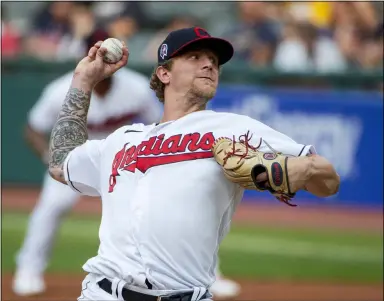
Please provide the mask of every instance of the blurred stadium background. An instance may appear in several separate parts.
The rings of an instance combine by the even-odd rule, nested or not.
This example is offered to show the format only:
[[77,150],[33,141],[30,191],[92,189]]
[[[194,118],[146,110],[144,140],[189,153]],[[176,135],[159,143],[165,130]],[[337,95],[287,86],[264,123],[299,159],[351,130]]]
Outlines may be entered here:
[[[181,27],[200,26],[231,41],[236,48],[236,58],[223,70],[221,87],[210,105],[212,109],[238,112],[255,118],[304,143],[315,145],[317,151],[333,162],[343,180],[339,194],[329,199],[316,199],[302,192],[297,198],[298,208],[289,208],[263,195],[248,193],[235,218],[233,229],[220,250],[223,273],[243,283],[242,300],[383,300],[383,71],[383,2],[373,2],[114,2],[1,2],[2,108],[2,296],[4,300],[17,300],[10,292],[10,281],[15,265],[14,256],[23,239],[30,211],[36,201],[45,169],[43,163],[31,151],[24,140],[23,134],[27,114],[46,84],[73,68],[84,52],[85,40],[95,28],[104,28],[113,36],[126,41],[130,51],[129,67],[149,76],[153,68],[157,47],[168,31]],[[65,221],[56,244],[47,277],[49,287],[47,299],[74,298],[79,295],[82,276],[81,265],[97,252],[100,202],[84,198]]]

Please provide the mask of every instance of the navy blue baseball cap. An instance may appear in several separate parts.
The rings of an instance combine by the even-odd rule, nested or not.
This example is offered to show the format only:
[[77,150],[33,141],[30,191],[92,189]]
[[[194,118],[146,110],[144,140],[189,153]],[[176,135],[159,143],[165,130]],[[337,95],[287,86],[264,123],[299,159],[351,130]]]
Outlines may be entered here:
[[200,46],[212,50],[218,57],[219,65],[223,65],[231,59],[234,53],[234,49],[230,42],[223,39],[211,36],[205,29],[198,27],[192,27],[177,30],[170,32],[158,49],[158,64],[161,64],[194,46]]

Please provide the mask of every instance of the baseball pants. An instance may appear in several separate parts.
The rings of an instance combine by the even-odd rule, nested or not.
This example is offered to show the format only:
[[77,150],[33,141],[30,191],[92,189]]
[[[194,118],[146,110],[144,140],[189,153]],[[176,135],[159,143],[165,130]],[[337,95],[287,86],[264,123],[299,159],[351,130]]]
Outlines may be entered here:
[[80,195],[67,186],[54,180],[46,171],[44,178],[42,190],[38,200],[30,216],[26,235],[23,244],[16,257],[17,268],[21,270],[26,270],[38,274],[42,274],[46,268],[55,238],[63,217],[73,206],[78,200]]
[[[135,286],[131,286],[125,282],[119,279],[115,279],[111,280],[112,284],[112,294],[108,293],[99,287],[98,283],[101,279],[105,278],[105,276],[89,273],[85,278],[82,283],[82,288],[80,297],[76,300],[81,301],[96,301],[103,300],[107,301],[118,300],[125,301],[122,297],[122,291],[124,287],[135,291],[149,295],[156,296],[173,293],[191,292],[192,290],[169,291],[165,290],[155,290],[143,288]],[[205,294],[206,290],[197,288],[193,290],[194,294],[191,300],[194,301],[212,301],[212,299],[199,299],[199,295],[201,296]]]

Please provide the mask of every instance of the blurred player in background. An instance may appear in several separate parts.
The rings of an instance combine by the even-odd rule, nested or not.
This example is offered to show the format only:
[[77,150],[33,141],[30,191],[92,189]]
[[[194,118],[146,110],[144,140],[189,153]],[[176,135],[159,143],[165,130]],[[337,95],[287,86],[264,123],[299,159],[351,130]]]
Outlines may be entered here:
[[225,299],[234,298],[239,295],[241,290],[241,286],[236,282],[230,279],[226,278],[225,278],[220,269],[220,261],[218,256],[215,272],[216,274],[216,280],[210,288],[210,291],[214,297],[214,298]]
[[[43,275],[48,262],[55,237],[63,215],[69,211],[79,198],[81,194],[78,194],[68,187],[54,180],[46,173],[43,184],[42,190],[36,205],[30,217],[28,228],[24,242],[17,256],[17,267],[13,284],[13,290],[18,295],[31,295],[40,293],[45,290],[45,285]],[[121,126],[136,122],[151,123],[157,122],[161,115],[161,107],[158,102],[148,84],[148,79],[144,76],[127,68],[123,68],[111,77],[104,80],[97,85],[92,96],[92,104],[89,110],[88,121],[89,139],[102,139]],[[63,103],[65,94],[72,81],[73,70],[48,84],[37,102],[29,113],[26,131],[26,139],[31,148],[46,164],[48,151],[48,140],[46,136],[50,133]],[[86,40],[86,53],[97,41],[108,39],[108,33],[102,30],[94,30]]]

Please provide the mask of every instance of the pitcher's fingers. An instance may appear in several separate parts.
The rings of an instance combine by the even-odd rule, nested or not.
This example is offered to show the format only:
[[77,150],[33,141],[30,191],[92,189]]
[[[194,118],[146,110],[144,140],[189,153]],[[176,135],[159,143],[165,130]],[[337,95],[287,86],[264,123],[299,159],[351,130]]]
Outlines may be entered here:
[[256,182],[263,182],[268,180],[267,174],[268,173],[264,172],[260,174],[256,177]]
[[104,41],[100,41],[96,42],[94,46],[90,48],[89,53],[88,51],[88,56],[92,58],[94,58],[95,55],[97,51],[100,47],[103,42]]
[[104,57],[107,52],[107,49],[105,47],[101,47],[97,50],[96,55],[96,60],[103,62]]
[[95,47],[100,48],[100,47],[103,42],[104,41],[99,41],[95,43]]
[[121,59],[116,64],[115,63],[113,67],[116,71],[117,70],[122,67],[126,65],[127,64],[129,55],[128,50],[125,46],[123,49],[123,55]]
[[123,51],[123,55],[121,60],[125,62],[125,64],[127,63],[129,56],[129,52],[127,47],[125,45],[122,49]]
[[91,47],[88,53],[88,57],[91,57],[89,58],[94,59],[97,51],[97,48],[95,47]]
[[99,41],[95,43],[96,44],[92,46],[90,50],[89,48],[88,56],[89,54],[89,53],[92,49],[92,54],[95,47],[96,51],[100,48],[101,44],[103,44],[103,41]]

